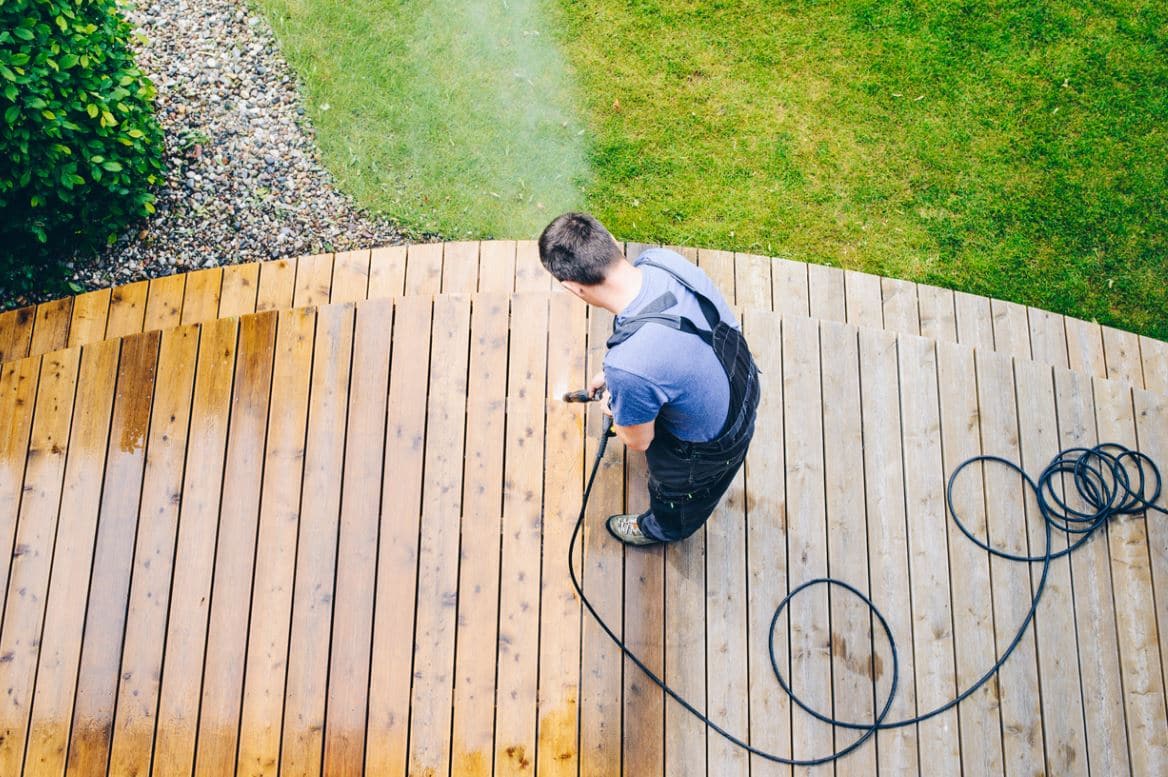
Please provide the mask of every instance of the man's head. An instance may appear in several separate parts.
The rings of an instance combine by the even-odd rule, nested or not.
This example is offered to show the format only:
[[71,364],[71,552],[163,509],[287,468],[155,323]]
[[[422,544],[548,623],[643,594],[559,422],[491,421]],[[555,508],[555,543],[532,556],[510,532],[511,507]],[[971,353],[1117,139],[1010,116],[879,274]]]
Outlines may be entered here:
[[539,249],[541,261],[546,269],[559,281],[579,295],[578,287],[589,287],[603,283],[610,269],[624,257],[619,245],[603,225],[591,215],[584,213],[568,212],[554,219],[543,231],[539,239]]

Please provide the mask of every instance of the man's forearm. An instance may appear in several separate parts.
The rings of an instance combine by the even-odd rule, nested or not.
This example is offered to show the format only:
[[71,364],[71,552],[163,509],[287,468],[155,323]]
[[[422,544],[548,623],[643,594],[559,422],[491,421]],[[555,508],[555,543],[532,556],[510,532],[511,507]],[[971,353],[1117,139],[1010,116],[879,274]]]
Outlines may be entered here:
[[627,427],[618,425],[614,423],[613,430],[626,447],[634,450],[643,452],[647,450],[654,437],[654,424],[650,423]]

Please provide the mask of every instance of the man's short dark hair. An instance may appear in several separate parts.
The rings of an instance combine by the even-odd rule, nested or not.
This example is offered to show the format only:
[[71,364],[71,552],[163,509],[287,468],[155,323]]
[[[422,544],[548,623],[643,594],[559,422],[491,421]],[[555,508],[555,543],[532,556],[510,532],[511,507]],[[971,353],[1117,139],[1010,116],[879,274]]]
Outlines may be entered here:
[[546,269],[559,281],[572,281],[587,285],[595,285],[603,282],[610,266],[623,255],[606,228],[594,217],[586,213],[568,212],[554,219],[543,231],[539,239],[539,249],[541,261]]

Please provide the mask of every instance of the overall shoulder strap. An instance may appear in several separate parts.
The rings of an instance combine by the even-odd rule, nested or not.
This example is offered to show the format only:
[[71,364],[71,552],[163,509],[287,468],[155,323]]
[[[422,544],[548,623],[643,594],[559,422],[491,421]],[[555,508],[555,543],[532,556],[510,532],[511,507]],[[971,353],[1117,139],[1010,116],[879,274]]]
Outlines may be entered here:
[[708,297],[680,274],[671,268],[653,259],[642,255],[635,262],[635,266],[647,265],[666,272],[697,297],[702,312],[711,330],[715,328],[721,320],[717,307]]
[[713,346],[713,336],[710,331],[699,329],[690,319],[680,316],[655,313],[657,314],[640,315],[629,319],[620,326],[606,342],[606,347],[611,348],[628,339],[646,324],[656,324],[698,336],[708,345]]

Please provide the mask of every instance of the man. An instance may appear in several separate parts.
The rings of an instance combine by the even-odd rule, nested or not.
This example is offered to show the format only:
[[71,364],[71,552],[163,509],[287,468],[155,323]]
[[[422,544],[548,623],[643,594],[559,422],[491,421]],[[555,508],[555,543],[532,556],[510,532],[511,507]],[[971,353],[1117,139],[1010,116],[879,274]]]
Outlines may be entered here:
[[685,539],[704,524],[739,471],[752,437],[759,394],[758,371],[732,311],[704,272],[674,252],[650,248],[630,264],[617,243],[601,223],[586,213],[565,213],[551,222],[538,239],[542,264],[566,288],[587,303],[610,311],[616,317],[602,371],[588,385],[593,394],[606,387],[616,435],[630,448],[647,453],[650,509],[644,513],[609,516],[606,527],[615,538],[629,545],[640,546]]

